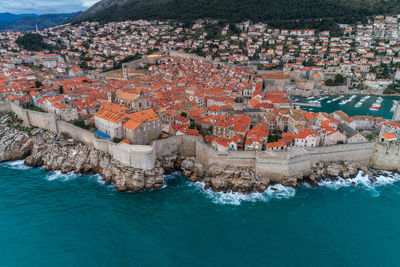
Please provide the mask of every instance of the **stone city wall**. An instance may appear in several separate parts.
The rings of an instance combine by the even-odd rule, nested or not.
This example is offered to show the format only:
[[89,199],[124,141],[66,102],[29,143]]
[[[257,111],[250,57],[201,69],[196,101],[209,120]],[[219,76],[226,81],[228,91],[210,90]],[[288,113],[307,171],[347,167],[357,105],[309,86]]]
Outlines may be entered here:
[[346,144],[324,147],[310,148],[306,150],[310,153],[310,158],[311,164],[321,161],[325,162],[336,161],[353,161],[358,162],[366,166],[370,166],[371,161],[375,143],[361,143],[359,144]]
[[55,115],[26,110],[12,103],[8,105],[0,103],[1,111],[12,111],[28,125],[36,126],[59,133],[66,133],[75,140],[90,145],[99,150],[110,154],[116,159],[135,168],[152,169],[157,158],[163,157],[175,154],[180,154],[186,157],[192,157],[207,166],[215,163],[222,166],[232,166],[248,168],[253,168],[260,175],[267,175],[274,183],[286,178],[301,178],[310,174],[313,164],[317,162],[352,161],[358,162],[365,166],[383,169],[400,171],[400,146],[373,143],[353,144],[346,144],[327,147],[305,148],[290,148],[287,152],[249,151],[237,151],[219,152],[203,142],[200,137],[196,137],[183,135],[155,141],[152,146],[130,145],[121,143],[116,144],[108,140],[99,139],[92,133],[61,120],[57,120]]
[[196,159],[207,166],[214,163],[224,166],[231,166],[249,167],[254,168],[259,175],[264,175],[270,177],[272,182],[278,182],[286,178],[301,178],[310,174],[313,164],[317,162],[351,161],[358,162],[366,166],[371,166],[371,160],[375,143],[353,144],[348,144],[326,147],[320,147],[307,149],[303,148],[292,148],[286,152],[273,152],[263,151],[259,152],[253,151],[238,151],[218,152],[209,146],[201,142],[196,142]]
[[116,144],[111,141],[97,138],[94,134],[86,130],[64,121],[57,120],[56,115],[52,114],[23,109],[23,108],[13,103],[9,104],[10,110],[15,113],[18,117],[24,121],[24,125],[29,125],[38,127],[57,133],[65,133],[75,140],[94,147],[98,150],[108,153],[115,159],[120,161],[122,163],[132,167],[146,170],[154,168],[156,156],[155,155],[155,150],[153,146],[131,145],[122,143]]

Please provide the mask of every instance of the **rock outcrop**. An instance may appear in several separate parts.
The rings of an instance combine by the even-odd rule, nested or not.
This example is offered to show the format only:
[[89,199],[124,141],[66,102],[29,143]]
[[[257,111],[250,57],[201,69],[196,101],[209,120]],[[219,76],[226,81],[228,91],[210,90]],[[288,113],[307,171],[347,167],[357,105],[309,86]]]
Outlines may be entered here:
[[373,171],[362,165],[356,162],[346,161],[340,162],[321,162],[315,163],[312,167],[312,171],[307,180],[309,182],[313,185],[316,185],[316,181],[327,178],[331,178],[333,179],[339,177],[346,179],[353,177],[360,171],[372,177],[376,174]]
[[8,114],[0,118],[0,162],[11,161],[25,159],[25,164],[33,167],[44,166],[45,170],[52,171],[59,170],[64,173],[73,172],[79,174],[88,174],[97,173],[101,175],[106,183],[114,183],[117,191],[131,191],[136,192],[151,189],[163,187],[163,176],[164,172],[160,164],[156,164],[155,168],[151,170],[145,170],[137,169],[124,165],[107,154],[97,150],[90,146],[63,139],[58,137],[54,134],[37,128],[29,127],[23,127],[14,115]]
[[255,192],[264,192],[270,183],[270,181],[267,177],[261,176],[257,176],[253,169],[240,168],[231,166],[223,167],[217,164],[212,164],[209,166],[205,166],[201,163],[197,161],[192,157],[187,158],[175,155],[160,159],[161,164],[166,170],[173,171],[181,171],[182,174],[193,182],[205,182],[205,189],[211,188],[214,191],[219,191],[226,192],[231,189],[234,192],[248,193]]
[[[182,174],[193,182],[204,182],[206,189],[210,188],[214,191],[219,191],[226,192],[230,190],[234,192],[246,193],[257,192],[264,192],[270,184],[270,178],[256,174],[253,169],[230,166],[221,166],[216,163],[206,167],[202,163],[198,162],[192,157],[187,158],[176,155],[171,155],[160,159],[161,166],[168,172],[181,171]],[[343,162],[331,162],[327,163],[321,162],[317,163],[312,166],[311,174],[307,177],[300,176],[296,177],[290,177],[284,178],[281,182],[282,185],[290,187],[296,187],[298,183],[306,181],[312,185],[317,187],[319,180],[329,178],[333,179],[340,177],[345,179],[353,177],[360,171],[362,171],[370,176],[372,182],[375,176],[378,173],[356,162],[345,161]]]

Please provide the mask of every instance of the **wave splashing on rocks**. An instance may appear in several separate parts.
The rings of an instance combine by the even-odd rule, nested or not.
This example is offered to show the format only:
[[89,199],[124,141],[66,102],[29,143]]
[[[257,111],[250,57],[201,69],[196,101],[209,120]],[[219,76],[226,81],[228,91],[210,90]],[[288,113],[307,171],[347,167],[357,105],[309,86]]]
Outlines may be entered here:
[[60,180],[65,180],[63,181],[74,179],[78,177],[80,175],[75,174],[74,172],[70,172],[66,173],[65,174],[60,171],[53,171],[46,175],[46,179],[50,181],[62,179]]
[[266,191],[262,193],[256,192],[248,194],[245,194],[237,192],[232,192],[230,189],[226,192],[214,192],[211,188],[205,189],[205,184],[206,183],[202,182],[189,183],[203,194],[204,194],[216,204],[240,205],[244,202],[268,202],[273,199],[289,199],[295,196],[296,192],[294,188],[284,186],[280,184],[273,185],[268,187]]
[[24,164],[24,160],[19,160],[15,161],[7,162],[3,163],[3,165],[11,169],[20,170],[26,170],[31,168],[31,167]]
[[379,196],[379,192],[375,190],[379,187],[387,185],[391,185],[395,183],[400,181],[400,176],[398,173],[394,173],[387,171],[385,171],[380,174],[375,176],[371,176],[367,174],[366,175],[363,171],[359,171],[355,177],[346,179],[339,177],[332,179],[333,178],[322,179],[318,182],[318,186],[325,187],[333,190],[337,190],[341,188],[348,187],[359,187],[370,191],[374,193],[374,196]]

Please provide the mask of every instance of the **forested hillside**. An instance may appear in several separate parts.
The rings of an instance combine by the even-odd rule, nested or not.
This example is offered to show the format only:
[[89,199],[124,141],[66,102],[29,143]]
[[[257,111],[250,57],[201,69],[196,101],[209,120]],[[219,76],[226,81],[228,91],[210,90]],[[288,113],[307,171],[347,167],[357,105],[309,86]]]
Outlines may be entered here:
[[201,18],[212,18],[225,20],[229,22],[238,22],[246,20],[280,23],[289,23],[293,24],[307,22],[314,22],[319,18],[332,19],[338,22],[353,22],[365,20],[368,15],[394,13],[399,12],[400,0],[389,1],[373,0],[270,0],[151,0],[103,0],[92,8],[75,19],[74,22],[78,22],[86,20],[103,22],[118,21],[129,19],[175,19],[185,21],[191,21]]

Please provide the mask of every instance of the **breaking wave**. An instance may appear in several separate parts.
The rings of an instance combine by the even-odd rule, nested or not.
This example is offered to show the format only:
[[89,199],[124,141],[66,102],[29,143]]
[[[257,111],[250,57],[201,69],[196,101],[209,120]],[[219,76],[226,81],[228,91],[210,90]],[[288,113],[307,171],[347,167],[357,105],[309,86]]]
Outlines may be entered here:
[[69,172],[65,174],[64,175],[61,171],[57,170],[58,171],[53,171],[49,173],[46,175],[46,179],[50,181],[61,179],[62,180],[68,180],[77,178],[80,175],[73,173],[75,172]]
[[66,181],[72,180],[81,177],[86,177],[89,179],[93,179],[102,185],[107,185],[100,174],[96,174],[88,175],[77,174],[73,172],[69,172],[64,174],[60,171],[58,169],[57,171],[53,171],[48,173],[45,178],[49,181],[57,180]]
[[103,181],[103,177],[99,174],[94,174],[96,175],[92,175],[96,181],[100,184],[104,185],[106,184],[104,180]]
[[235,192],[229,191],[225,193],[223,192],[215,192],[210,189],[204,189],[204,182],[197,182],[195,183],[189,183],[192,185],[199,191],[204,194],[214,202],[212,203],[219,204],[239,205],[243,202],[268,202],[272,199],[288,199],[294,197],[296,193],[295,189],[278,184],[268,187],[266,191],[262,193],[255,192],[250,194],[246,194]]
[[382,172],[382,174],[376,176],[372,180],[368,174],[365,174],[360,170],[354,178],[344,179],[342,177],[338,177],[335,179],[324,179],[318,182],[318,186],[325,187],[333,190],[337,190],[341,188],[348,187],[356,187],[364,189],[373,192],[374,196],[379,196],[379,192],[376,189],[382,186],[391,185],[395,183],[400,181],[400,176],[398,173],[394,173],[387,171]]
[[3,163],[3,165],[9,168],[17,170],[26,170],[31,168],[33,168],[24,164],[24,160],[19,160],[17,161],[7,162]]

